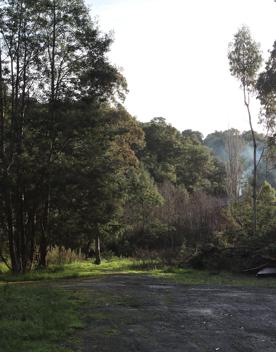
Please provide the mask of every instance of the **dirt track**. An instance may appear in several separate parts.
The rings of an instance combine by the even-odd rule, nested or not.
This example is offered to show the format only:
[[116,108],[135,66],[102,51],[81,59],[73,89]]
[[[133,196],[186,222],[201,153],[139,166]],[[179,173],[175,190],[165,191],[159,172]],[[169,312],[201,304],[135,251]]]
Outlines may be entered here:
[[83,342],[82,351],[87,352],[129,352],[133,351],[152,352],[202,352],[207,351],[232,352],[276,352],[276,289],[244,288],[192,286],[171,283],[145,276],[108,276],[104,278],[81,280],[73,284],[69,282],[63,286],[77,290],[81,289],[88,293],[91,304],[87,311],[87,328],[82,337]]

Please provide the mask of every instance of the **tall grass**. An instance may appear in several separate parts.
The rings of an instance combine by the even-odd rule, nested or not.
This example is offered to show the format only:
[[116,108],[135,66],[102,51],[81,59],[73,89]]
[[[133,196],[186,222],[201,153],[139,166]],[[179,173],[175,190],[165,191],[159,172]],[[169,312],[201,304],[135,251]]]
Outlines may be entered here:
[[73,250],[62,247],[55,246],[50,249],[47,254],[47,263],[50,264],[62,265],[63,264],[69,264],[78,261],[84,260],[84,255],[80,252],[82,251]]

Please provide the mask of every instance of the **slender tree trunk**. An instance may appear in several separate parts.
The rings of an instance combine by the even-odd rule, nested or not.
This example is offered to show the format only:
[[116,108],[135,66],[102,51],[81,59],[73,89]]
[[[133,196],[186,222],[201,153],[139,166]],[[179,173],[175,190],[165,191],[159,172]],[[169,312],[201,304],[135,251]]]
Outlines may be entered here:
[[30,222],[29,227],[30,227],[29,231],[30,235],[29,246],[29,254],[28,252],[29,258],[29,268],[31,271],[33,264],[35,249],[35,232],[36,234],[35,225],[35,221],[36,217],[33,209],[33,211],[30,217]]
[[47,200],[46,198],[44,205],[44,210],[42,215],[41,224],[41,234],[39,248],[40,253],[39,266],[44,267],[48,266],[47,265],[46,258],[47,254],[47,250],[49,242],[47,237],[49,229],[49,217],[50,197],[50,189],[49,184],[46,191]]
[[3,79],[2,60],[2,51],[1,42],[0,45],[0,158],[2,162],[3,165],[4,161],[4,108],[4,88]]
[[39,267],[46,268],[47,264],[47,259],[46,261],[47,253],[47,240],[45,235],[43,233],[40,240],[39,251]]
[[91,241],[88,241],[88,242],[84,248],[85,259],[88,259],[89,258],[91,243]]
[[100,236],[97,230],[97,234],[95,240],[95,263],[96,265],[100,265],[101,263],[101,255],[100,240]]
[[[56,79],[55,75],[56,65],[56,0],[54,0],[52,6],[52,13],[51,13],[53,21],[52,26],[52,37],[49,43],[49,48],[50,74],[50,79],[51,83],[50,85],[49,110],[49,118],[47,130],[48,135],[49,139],[49,147],[48,154],[46,162],[48,167],[51,162],[53,150],[55,135],[54,125],[56,112],[56,103],[55,94],[56,90],[55,83]],[[48,266],[46,260],[49,241],[48,237],[49,225],[50,202],[51,196],[50,177],[49,170],[45,176],[44,182],[45,182],[44,190],[45,194],[44,198],[43,203],[44,208],[41,221],[41,234],[39,246],[39,266],[44,267]]]
[[18,244],[18,239],[17,235],[14,230],[14,219],[13,202],[10,187],[5,184],[9,177],[8,172],[8,164],[10,164],[13,157],[12,155],[13,151],[14,139],[14,129],[13,131],[14,123],[14,91],[13,68],[13,61],[11,56],[11,73],[12,93],[11,97],[12,105],[11,104],[12,121],[11,140],[12,138],[10,153],[10,160],[6,159],[4,146],[5,130],[4,132],[5,125],[4,121],[5,105],[5,98],[3,78],[2,57],[2,47],[1,45],[0,54],[0,140],[0,156],[2,167],[1,171],[3,178],[4,182],[3,193],[3,203],[4,211],[5,215],[6,225],[8,236],[9,249],[11,264],[11,270],[16,273],[21,271],[21,265],[19,256],[20,256],[17,244]]
[[244,84],[243,88],[244,98],[244,103],[247,109],[249,121],[250,128],[252,137],[253,147],[253,174],[252,189],[253,187],[252,196],[252,206],[253,210],[252,215],[252,222],[253,236],[257,235],[256,234],[257,228],[257,145],[256,141],[255,132],[253,128],[251,112],[250,109],[249,94],[246,94],[246,88]]
[[253,196],[252,194],[253,200],[253,233],[254,237],[256,235],[257,227],[257,147],[255,139],[254,140],[254,145],[253,143],[254,153],[254,159],[253,178]]

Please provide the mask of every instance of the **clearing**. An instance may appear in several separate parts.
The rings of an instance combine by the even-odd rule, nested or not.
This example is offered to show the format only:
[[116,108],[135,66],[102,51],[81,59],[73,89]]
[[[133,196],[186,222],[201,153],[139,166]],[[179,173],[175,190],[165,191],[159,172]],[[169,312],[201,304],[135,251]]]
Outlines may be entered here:
[[79,337],[82,343],[79,347],[81,351],[86,352],[96,351],[103,352],[129,352],[133,351],[152,352],[202,352],[206,351],[249,352],[259,351],[276,352],[276,288],[234,287],[214,285],[186,285],[144,275],[114,275],[99,277],[61,281],[58,286],[73,292],[78,292],[86,297],[88,302],[83,311],[86,327]]

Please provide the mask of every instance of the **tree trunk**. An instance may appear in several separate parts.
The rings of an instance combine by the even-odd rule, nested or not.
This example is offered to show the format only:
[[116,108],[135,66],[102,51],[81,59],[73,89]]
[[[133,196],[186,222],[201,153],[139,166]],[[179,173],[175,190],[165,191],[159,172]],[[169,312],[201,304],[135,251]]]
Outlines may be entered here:
[[0,154],[1,162],[4,163],[4,86],[3,82],[2,65],[2,49],[0,45]]
[[95,241],[95,262],[94,262],[96,265],[100,265],[101,264],[101,260],[100,245],[100,238],[99,233],[97,233]]
[[39,252],[39,267],[44,268],[46,268],[47,264],[46,258],[47,254],[47,241],[45,235],[43,234],[40,241]]
[[253,127],[251,114],[249,102],[249,92],[246,97],[246,88],[247,87],[243,86],[244,99],[244,103],[247,109],[249,121],[250,128],[252,137],[253,147],[253,176],[252,189],[253,187],[252,196],[252,232],[254,237],[256,236],[257,224],[257,146],[255,134]]
[[254,137],[254,160],[253,179],[253,195],[252,193],[253,201],[253,236],[256,236],[257,226],[257,147],[256,142]]

